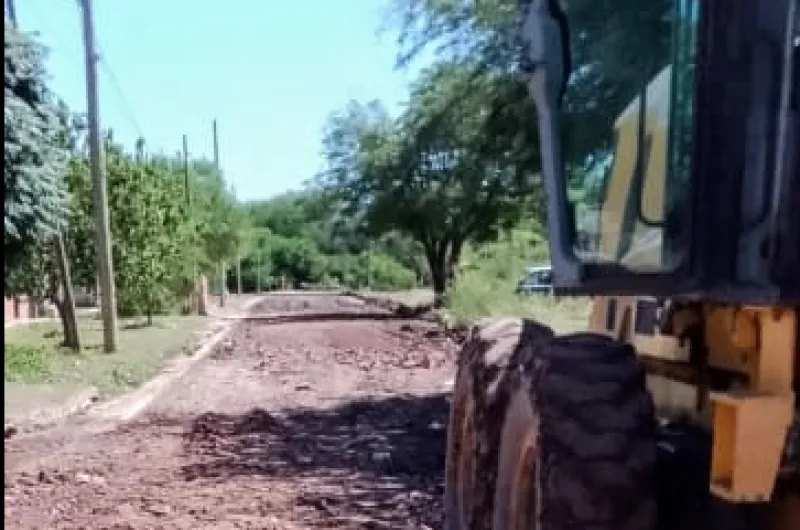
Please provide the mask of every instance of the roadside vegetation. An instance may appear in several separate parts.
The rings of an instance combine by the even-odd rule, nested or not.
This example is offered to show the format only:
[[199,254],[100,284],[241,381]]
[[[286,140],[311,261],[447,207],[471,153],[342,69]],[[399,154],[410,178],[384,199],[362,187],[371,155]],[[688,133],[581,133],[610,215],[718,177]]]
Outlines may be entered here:
[[79,353],[60,346],[60,329],[57,323],[41,322],[5,329],[4,373],[6,382],[67,384],[78,387],[96,387],[102,397],[108,397],[136,387],[153,376],[162,368],[165,361],[174,356],[191,353],[196,344],[204,320],[199,317],[158,317],[151,326],[140,319],[122,319],[120,323],[120,347],[118,352],[111,354],[102,352],[102,324],[97,318],[85,317],[79,319],[79,326],[84,345]]
[[455,325],[464,325],[483,317],[498,316],[521,316],[548,323],[556,332],[567,333],[586,329],[589,309],[589,300],[585,298],[555,297],[545,294],[516,294],[515,289],[526,267],[548,262],[546,243],[537,231],[517,229],[507,233],[498,241],[470,248],[465,253],[460,270],[447,297],[448,315]]

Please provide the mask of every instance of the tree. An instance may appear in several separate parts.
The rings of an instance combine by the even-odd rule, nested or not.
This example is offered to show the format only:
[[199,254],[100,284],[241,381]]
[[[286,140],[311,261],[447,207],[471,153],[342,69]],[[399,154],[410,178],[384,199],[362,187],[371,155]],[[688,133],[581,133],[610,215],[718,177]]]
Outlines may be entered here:
[[248,204],[248,211],[254,225],[267,229],[274,234],[286,237],[312,237],[315,230],[314,223],[320,220],[319,212],[312,210],[315,197],[310,193],[302,193],[290,192],[268,200],[255,202]]
[[4,173],[5,199],[4,266],[8,269],[18,264],[27,254],[28,249],[39,241],[53,235],[63,224],[67,210],[64,177],[68,156],[66,141],[67,131],[67,115],[65,107],[57,101],[47,86],[44,64],[45,49],[30,37],[19,32],[9,24],[5,25],[4,57],[5,61],[4,78],[5,109],[4,116]]
[[27,294],[37,300],[48,299],[54,303],[61,319],[65,345],[78,351],[80,343],[72,296],[72,281],[63,235],[69,207],[64,179],[70,150],[76,139],[77,129],[70,129],[70,116],[66,106],[51,93],[46,84],[46,73],[43,65],[45,49],[28,36],[20,33],[10,24],[5,27],[4,55],[5,59],[4,81],[5,99],[4,126],[4,183],[5,187],[4,286],[7,294]]
[[318,284],[322,278],[325,268],[325,258],[311,240],[303,238],[286,238],[275,235],[269,242],[271,267],[274,275],[287,277],[296,284]]
[[[115,243],[112,248],[119,310],[122,315],[146,315],[151,323],[153,315],[169,311],[176,300],[185,296],[192,280],[192,261],[199,252],[195,224],[186,205],[183,173],[161,158],[147,159],[124,152],[123,148],[107,138],[105,143],[109,206],[112,236]],[[85,285],[93,283],[95,276],[94,257],[96,251],[91,213],[93,208],[91,183],[86,161],[76,157],[71,162],[67,180],[71,196],[68,230],[69,241],[68,250],[74,263],[73,278]]]
[[418,275],[420,250],[410,239],[395,231],[381,238],[372,237],[361,219],[347,214],[339,208],[339,201],[335,195],[313,187],[297,192],[289,192],[266,200],[249,203],[247,209],[250,222],[242,267],[245,287],[251,289],[261,284],[257,279],[259,271],[268,273],[272,282],[280,275],[293,283],[317,283],[328,287],[343,286],[359,288],[369,284],[387,289],[401,288],[413,285]]
[[199,271],[211,272],[219,272],[221,288],[225,290],[226,264],[238,259],[246,236],[247,213],[238,203],[232,190],[227,187],[222,174],[211,161],[201,160],[190,163],[190,187],[191,213],[196,231],[196,261]]
[[95,288],[97,277],[96,236],[94,219],[92,215],[94,204],[92,197],[92,185],[89,172],[88,161],[75,151],[69,162],[66,175],[66,179],[69,201],[69,208],[65,230],[67,251],[72,267],[73,281],[79,286]]
[[[343,115],[333,117],[324,141],[328,166],[318,180],[327,189],[336,191],[348,214],[360,216],[373,235],[382,235],[397,229],[421,244],[429,267],[435,293],[440,301],[454,272],[465,243],[495,237],[500,229],[511,227],[526,212],[533,211],[540,193],[539,179],[532,171],[539,153],[526,138],[536,129],[530,113],[516,112],[516,105],[529,105],[524,96],[524,86],[501,76],[478,72],[478,66],[467,63],[441,63],[428,70],[412,90],[411,103],[399,120],[393,120],[376,104],[361,106],[352,103]],[[458,105],[454,105],[454,93],[459,95]]]
[[[570,0],[566,5],[569,18],[572,73],[563,106],[564,153],[570,178],[580,181],[595,168],[607,164],[613,144],[612,123],[623,109],[669,61],[672,1],[668,0],[645,2],[637,0]],[[392,11],[398,32],[398,66],[404,67],[429,49],[435,49],[437,60],[446,62],[467,60],[477,65],[475,75],[492,72],[505,74],[509,78],[520,78],[526,67],[525,50],[520,31],[523,0],[392,0]],[[452,105],[459,105],[462,93],[453,93]],[[516,112],[532,111],[516,105]]]
[[184,191],[180,175],[161,163],[144,160],[138,161],[110,145],[107,151],[110,197],[110,207],[112,211],[112,232],[120,243],[115,246],[115,274],[117,281],[120,313],[132,315],[146,315],[150,324],[154,313],[162,313],[170,309],[178,293],[185,294],[186,284],[191,282],[191,271],[187,255],[191,256],[192,235],[193,229],[184,197]]

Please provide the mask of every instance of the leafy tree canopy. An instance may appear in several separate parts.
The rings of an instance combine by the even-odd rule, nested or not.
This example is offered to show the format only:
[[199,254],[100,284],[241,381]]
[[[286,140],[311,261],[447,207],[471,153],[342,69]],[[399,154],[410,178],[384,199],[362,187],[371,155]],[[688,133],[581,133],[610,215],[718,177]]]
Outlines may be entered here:
[[[611,128],[616,117],[650,79],[667,64],[671,41],[671,13],[673,2],[666,0],[643,2],[636,0],[570,0],[564,2],[569,19],[572,72],[564,104],[565,154],[572,169],[586,169],[605,160],[613,140]],[[391,0],[398,35],[398,66],[405,66],[432,48],[438,61],[467,60],[480,66],[476,72],[499,72],[517,78],[525,59],[525,50],[520,37],[522,0]]]
[[65,106],[57,100],[47,87],[44,63],[45,49],[29,36],[19,32],[7,23],[4,30],[4,173],[5,199],[4,264],[7,268],[17,263],[24,256],[26,247],[51,234],[64,222],[67,203],[64,180],[68,158],[67,112]]
[[319,284],[333,286],[363,287],[368,284],[390,289],[414,285],[421,272],[417,249],[409,239],[396,232],[377,238],[371,236],[358,218],[344,214],[338,206],[338,197],[318,189],[308,189],[298,192],[290,192],[265,200],[251,202],[246,205],[249,221],[250,240],[243,264],[243,282],[246,288],[254,288],[257,273],[261,274],[261,287],[275,283],[282,277],[296,284]]
[[533,130],[532,114],[516,112],[513,107],[500,102],[500,96],[517,97],[516,104],[525,106],[524,86],[496,75],[476,75],[476,66],[468,63],[440,63],[429,69],[412,89],[411,100],[403,114],[395,121],[377,104],[360,105],[352,102],[343,113],[332,117],[324,142],[328,168],[317,179],[324,188],[334,192],[342,203],[344,212],[360,219],[371,233],[378,235],[398,230],[417,241],[424,250],[436,292],[442,294],[466,241],[493,238],[500,229],[514,225],[535,201],[538,191],[538,178],[531,170],[539,153],[526,138]]

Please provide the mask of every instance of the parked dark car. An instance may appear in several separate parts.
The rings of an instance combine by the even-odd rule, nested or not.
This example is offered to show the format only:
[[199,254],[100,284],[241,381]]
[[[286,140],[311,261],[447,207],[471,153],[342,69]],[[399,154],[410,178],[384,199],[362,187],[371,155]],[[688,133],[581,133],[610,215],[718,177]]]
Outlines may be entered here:
[[538,267],[532,267],[528,269],[524,277],[519,281],[515,291],[518,294],[552,294],[552,269],[548,266],[542,266]]

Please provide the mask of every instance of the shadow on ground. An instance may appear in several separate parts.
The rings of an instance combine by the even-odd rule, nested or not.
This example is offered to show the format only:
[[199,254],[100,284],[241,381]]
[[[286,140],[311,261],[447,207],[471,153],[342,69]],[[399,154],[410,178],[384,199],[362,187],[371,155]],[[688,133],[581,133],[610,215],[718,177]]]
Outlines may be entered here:
[[184,479],[190,482],[201,479],[226,481],[242,475],[262,476],[271,482],[279,481],[298,491],[296,513],[310,526],[325,525],[335,522],[367,528],[441,528],[444,459],[448,404],[445,394],[422,397],[414,396],[352,402],[327,410],[313,409],[287,410],[275,416],[257,408],[243,415],[203,414],[192,421],[184,435],[184,449],[192,462],[181,469]]

